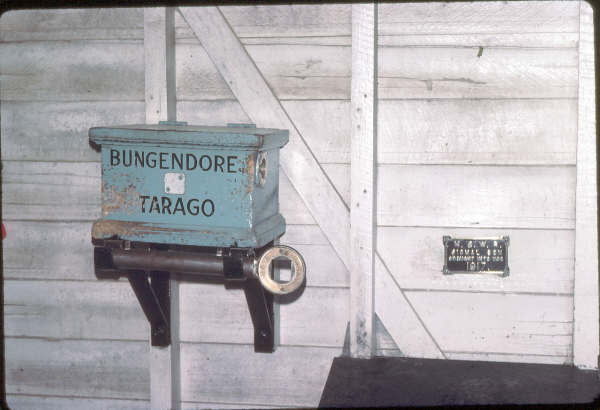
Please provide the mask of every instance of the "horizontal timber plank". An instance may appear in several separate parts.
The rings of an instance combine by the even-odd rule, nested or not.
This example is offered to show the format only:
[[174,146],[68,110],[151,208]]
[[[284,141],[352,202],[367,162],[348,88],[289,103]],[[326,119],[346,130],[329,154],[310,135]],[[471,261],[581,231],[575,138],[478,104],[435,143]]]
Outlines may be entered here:
[[[380,100],[378,106],[378,150],[377,155],[379,163],[418,164],[513,164],[554,165],[575,163],[577,103],[576,99],[556,100],[533,99],[529,100],[450,100]],[[320,163],[349,163],[350,141],[349,117],[350,102],[342,100],[320,101],[316,100],[283,101],[283,105],[307,141]],[[558,123],[550,120],[555,118],[562,118]]]
[[[575,164],[577,125],[577,100],[534,100],[431,100],[427,101],[381,100],[378,106],[378,150],[377,157],[379,163],[419,164],[525,164],[546,165]],[[334,146],[333,141],[327,141]]]
[[446,351],[445,353],[449,360],[463,360],[486,361],[508,362],[531,363],[551,364],[562,365],[572,365],[573,361],[572,356],[534,355],[514,354],[487,353],[483,352],[475,353]]
[[515,167],[435,165],[421,166],[384,165],[378,167],[378,209],[377,224],[387,226],[433,226],[554,229],[574,229],[575,207],[575,167]]
[[11,409],[22,410],[37,410],[41,409],[48,410],[79,410],[83,409],[90,410],[104,410],[109,409],[132,410],[143,410],[148,409],[150,405],[149,401],[143,400],[110,399],[86,398],[55,397],[47,396],[14,395],[7,395],[7,403]]
[[[570,166],[548,167],[521,167],[458,165],[385,165],[378,165],[377,223],[381,226],[437,227],[551,229],[574,229],[574,204],[575,168]],[[338,191],[347,203],[349,202],[349,164],[323,164],[324,168]]]
[[499,33],[511,33],[578,32],[578,23],[579,11],[576,3],[565,1],[546,2],[542,1],[520,1],[508,2],[494,1],[496,2],[474,3],[463,2],[449,3],[439,2],[406,4],[402,3],[382,3],[378,8],[379,28],[381,34],[391,34],[402,35],[419,33],[427,35],[445,33],[451,34],[474,33],[494,34]]
[[82,340],[54,340],[11,338],[5,338],[6,357],[6,394],[49,395],[94,398],[112,398],[149,400],[149,342],[100,341]]
[[148,340],[149,326],[129,283],[125,281],[103,281],[89,282],[5,280],[4,332],[7,337],[36,337],[56,339],[99,339]]
[[12,161],[3,163],[2,176],[2,188],[3,220],[25,220],[29,219],[48,220],[92,220],[101,217],[101,185],[100,164],[88,162],[24,162]]
[[[379,26],[382,35],[400,40],[412,38],[410,44],[419,45],[431,40],[437,35],[447,41],[450,37],[452,44],[463,45],[471,40],[480,45],[561,46],[561,36],[578,32],[577,13],[575,5],[569,2],[502,2],[445,4],[441,2],[429,4],[403,4],[383,3],[379,9]],[[3,14],[0,26],[0,41],[70,40],[143,39],[143,13],[141,8],[109,8],[103,9],[40,10],[16,10]],[[221,10],[242,42],[254,40],[269,41],[285,38],[308,42],[321,38],[349,38],[351,33],[351,14],[349,5],[339,4],[297,4],[293,5],[221,6]],[[175,30],[178,38],[192,38],[193,34],[178,12],[175,16]],[[516,43],[505,38],[524,38]],[[411,36],[419,32],[426,35]],[[577,41],[576,35],[572,41]]]
[[0,78],[2,82],[2,99],[26,101],[43,100],[55,101],[124,100],[144,100],[144,72],[143,45],[141,41],[126,41],[117,42],[108,41],[104,42],[46,42],[0,43]]
[[449,98],[577,98],[577,49],[537,49],[464,47],[460,48],[436,47],[378,47],[378,95],[380,99]]
[[231,403],[213,402],[181,402],[181,409],[184,410],[212,409],[275,409],[286,408],[288,407],[293,408],[293,406],[287,406],[264,404]]
[[440,347],[444,351],[477,352],[491,352],[511,354],[566,356],[571,354],[572,342],[573,298],[569,296],[500,294],[423,291],[405,291],[406,295]]
[[314,407],[318,404],[333,358],[341,354],[341,348],[304,347],[281,346],[272,354],[253,353],[253,345],[194,344],[184,343],[181,346],[182,402],[241,402],[249,405],[266,403],[283,406]]
[[100,161],[100,154],[91,147],[88,141],[88,131],[91,127],[121,124],[144,123],[144,102],[138,101],[59,102],[2,101],[1,109],[2,119],[1,128],[2,160],[33,160],[50,161],[54,160],[79,161]]
[[[457,25],[438,24],[436,28],[420,26],[416,28],[413,22],[399,30],[407,30],[407,34],[391,34],[402,24],[392,25],[386,25],[386,30],[380,30],[377,41],[379,47],[481,47],[485,49],[497,47],[522,48],[570,48],[577,47],[578,37],[578,32],[539,32],[527,33],[520,31],[512,33],[494,33],[490,26],[483,22],[480,26],[472,25],[469,30],[463,30],[464,26],[457,27]],[[432,30],[428,33],[420,31],[429,29]],[[481,28],[489,32],[476,31]],[[552,27],[552,30],[561,26],[557,25]],[[412,28],[417,30],[411,32]],[[477,3],[481,5],[485,3]]]
[[3,14],[0,21],[0,42],[18,41],[73,40],[91,39],[95,40],[112,39],[143,38],[143,8],[99,8],[89,9],[70,9],[54,10],[50,9],[30,10],[13,10]]
[[[418,98],[573,98],[577,96],[577,52],[575,48],[538,49],[508,48],[487,48],[480,57],[479,47],[385,47],[379,48],[379,99]],[[142,100],[144,91],[143,58],[143,45],[141,40],[124,41],[39,42],[7,43],[0,44],[0,71],[2,75],[4,100],[39,101]],[[296,99],[349,99],[351,67],[350,46],[318,46],[307,44],[247,44],[246,49],[278,98],[285,100]],[[231,92],[200,44],[179,41],[176,49],[177,93],[179,100],[200,100],[233,99]]]
[[[573,230],[521,230],[499,229],[379,227],[377,231],[377,250],[400,286],[406,289],[447,290],[480,292],[573,294],[574,252],[575,247]],[[486,274],[464,274],[444,275],[441,270],[444,263],[444,247],[442,241],[444,235],[467,238],[509,235],[510,243],[508,250],[508,264],[511,272],[508,277]]]
[[[241,289],[225,289],[221,284],[186,283],[181,282],[180,287],[180,339],[185,342],[231,343],[246,344],[253,344],[253,328],[245,297]],[[287,345],[343,347],[348,313],[348,288],[322,288],[306,287],[298,297],[291,302],[287,296],[287,302],[280,304],[280,344]]]
[[[95,126],[108,126],[122,124],[139,124],[145,122],[144,101],[87,101],[71,102],[3,101],[1,106],[2,156],[3,160],[74,161],[100,161],[100,155],[88,143],[88,130]],[[178,118],[191,124],[206,125],[224,125],[230,122],[248,122],[248,118],[237,101],[231,100],[205,101],[181,102],[177,104]]]
[[93,268],[93,248],[91,242],[91,222],[50,222],[28,221],[11,221],[3,220],[7,233],[7,237],[3,242],[3,264],[5,280],[13,279],[72,280],[96,281]]

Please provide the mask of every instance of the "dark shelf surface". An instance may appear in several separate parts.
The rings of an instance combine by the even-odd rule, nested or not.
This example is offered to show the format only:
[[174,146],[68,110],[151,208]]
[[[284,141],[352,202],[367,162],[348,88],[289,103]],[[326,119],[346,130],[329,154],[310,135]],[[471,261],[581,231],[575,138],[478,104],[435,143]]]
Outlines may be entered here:
[[320,407],[363,407],[461,405],[540,404],[590,403],[595,401],[600,394],[600,380],[597,371],[583,370],[567,365],[558,365],[426,359],[403,358],[393,357],[365,359],[355,359],[347,357],[334,358],[321,398]]

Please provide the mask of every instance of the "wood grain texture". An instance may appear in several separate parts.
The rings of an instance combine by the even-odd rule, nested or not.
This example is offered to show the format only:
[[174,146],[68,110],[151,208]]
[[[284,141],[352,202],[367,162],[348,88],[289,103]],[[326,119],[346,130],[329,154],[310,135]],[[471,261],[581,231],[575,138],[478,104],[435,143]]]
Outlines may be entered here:
[[[185,342],[199,342],[249,344],[253,344],[253,328],[243,291],[236,289],[225,289],[223,285],[213,284],[181,283],[181,321],[181,340]],[[294,301],[280,304],[280,345],[294,345],[342,347],[345,329],[349,312],[349,292],[347,288],[324,288],[306,287],[301,296]]]
[[244,109],[255,123],[265,126],[285,128],[290,130],[290,141],[281,154],[281,168],[293,183],[294,187],[300,192],[303,200],[344,262],[348,264],[349,238],[349,227],[347,223],[348,211],[330,182],[323,174],[316,160],[292,122],[288,115],[264,80],[259,67],[259,63],[248,55],[218,9],[214,8],[179,8],[181,13],[209,53],[217,68],[229,85]]
[[174,9],[166,7],[148,8],[144,10],[144,58],[146,123],[156,123],[160,121],[176,121],[175,68],[175,42],[174,19]]
[[144,58],[142,41],[73,42],[41,42],[7,43],[0,44],[0,69],[2,84],[2,99],[22,101],[105,101],[134,100],[139,101],[144,99]]
[[7,101],[3,100],[0,108],[2,117],[1,128],[2,160],[31,160],[48,161],[57,160],[80,161],[100,161],[100,154],[89,145],[88,138],[88,131],[90,127],[112,124],[142,123],[144,118],[144,107],[142,102],[101,101],[95,102],[65,102],[57,103],[49,102]]
[[418,312],[410,302],[406,295],[395,281],[389,270],[382,261],[378,253],[375,262],[375,312],[388,331],[396,345],[406,356],[411,357],[431,358],[442,359],[446,358],[439,345],[426,325],[419,316]]
[[571,167],[506,167],[484,166],[393,166],[378,166],[377,224],[388,226],[421,226],[531,228],[572,229],[575,225],[575,169]]
[[564,365],[572,365],[572,356],[540,355],[507,354],[501,353],[482,353],[460,352],[456,352],[446,351],[445,353],[449,359],[454,360],[494,361],[505,362],[534,363]]
[[59,220],[70,221],[85,220],[89,221],[100,217],[101,211],[101,179],[99,163],[51,162],[11,162],[3,162],[2,176],[3,182],[3,220]]
[[20,280],[24,279],[59,280],[64,279],[89,281],[96,283],[93,267],[93,251],[91,241],[91,222],[49,222],[27,221],[8,221],[4,218],[3,222],[10,238],[3,243],[3,267],[5,280],[14,279]]
[[[575,164],[577,100],[517,100],[462,101],[454,100],[416,101],[381,100],[379,104],[379,130],[378,159],[379,163],[398,163],[549,164]],[[143,104],[139,102],[76,102],[72,103],[26,102],[2,102],[2,129],[3,159],[98,161],[100,155],[89,146],[87,132],[89,127],[108,124],[139,123],[143,121]],[[312,100],[282,101],[284,107],[321,164],[350,162],[350,103],[343,100],[320,101]],[[250,120],[236,101],[186,101],[178,103],[178,118],[193,124],[222,125],[230,121],[246,122]],[[547,118],[562,118],[558,123],[550,123]],[[404,121],[410,117],[416,121]]]
[[[551,229],[573,229],[575,225],[575,168],[571,166],[547,167],[448,165],[386,165],[378,165],[377,220],[379,226],[426,226],[437,227]],[[346,164],[325,164],[324,168],[338,191],[348,204],[350,188],[350,167]]]
[[[267,355],[254,353],[252,345],[235,345],[191,344],[185,343],[181,345],[182,361],[182,400],[188,402],[238,402],[250,405],[266,403],[273,405],[305,407],[317,407],[333,358],[341,354],[341,348],[298,347],[281,346],[272,354]],[[232,367],[237,370],[232,374]]]
[[149,383],[148,342],[73,340],[62,340],[7,338],[5,342],[6,354],[6,394],[48,395],[95,398],[113,398],[150,400]]
[[542,33],[546,32],[565,33],[578,32],[578,9],[575,3],[564,1],[549,2],[539,1],[524,1],[506,2],[497,1],[482,3],[448,3],[438,2],[426,4],[412,3],[414,4],[386,3],[382,5],[379,16],[380,33],[388,35],[423,34],[423,35],[438,34],[484,33],[490,35],[501,33]]
[[378,51],[378,94],[380,99],[449,98],[573,98],[577,96],[577,49],[541,49],[495,48],[483,50],[480,57],[480,47],[449,48],[445,47],[380,47]]
[[[140,101],[41,102],[21,101],[2,101],[1,110],[2,120],[1,125],[2,160],[53,161],[100,161],[100,155],[88,144],[88,129],[95,126],[143,123],[145,112],[144,103]],[[206,101],[178,102],[177,107],[178,118],[191,124],[215,125],[224,125],[230,122],[249,122],[248,118],[237,101],[226,100],[222,101]]]
[[[377,231],[378,251],[396,280],[404,289],[453,290],[475,292],[569,294],[573,293],[575,235],[573,230],[532,230],[445,228],[421,228],[379,227]],[[441,238],[445,235],[457,237],[474,237],[508,235],[510,239],[508,262],[511,274],[507,277],[483,274],[469,274],[443,275],[442,270],[444,258],[444,249]]]
[[36,337],[56,339],[96,339],[147,340],[149,336],[149,325],[128,282],[101,281],[91,282],[5,280],[5,336],[10,337]]
[[0,42],[68,40],[94,40],[143,38],[143,8],[96,8],[94,9],[70,9],[54,10],[50,9],[30,10],[13,10],[3,14],[0,21]]
[[569,296],[535,295],[513,295],[449,292],[406,291],[406,294],[424,322],[444,351],[479,352],[533,355],[571,356],[573,327],[572,316],[573,297]]
[[[386,46],[378,49],[379,98],[385,99],[472,98],[575,98],[577,94],[577,52],[575,48],[486,48],[479,58],[479,46],[470,47]],[[6,100],[33,101],[61,101],[142,100],[144,95],[143,46],[141,40],[107,41],[68,42],[64,41],[43,42],[4,43],[0,47],[0,71],[3,83],[2,98]],[[313,99],[350,99],[351,48],[347,46],[302,44],[248,44],[245,48],[277,97],[284,100]],[[177,93],[179,101],[232,99],[233,95],[200,44],[178,42],[176,52]],[[279,55],[275,61],[271,55]]]
[[[346,266],[349,260],[349,210],[327,176],[323,172],[289,117],[246,52],[220,12],[213,8],[194,9],[188,8],[179,8],[186,20],[209,53],[213,61],[252,120],[257,123],[290,129],[291,137],[286,152],[282,153],[281,163],[283,169],[301,195],[309,210]],[[414,324],[419,323],[410,306],[402,306],[405,312]],[[421,346],[420,352],[425,352],[434,346],[433,340],[426,340]],[[438,349],[433,349],[427,353],[437,358],[440,353]],[[429,335],[422,328],[419,334],[421,338],[427,339]],[[399,341],[399,329],[394,328],[394,340]],[[393,289],[392,292],[399,292],[399,289]]]
[[594,58],[594,41],[593,10],[588,2],[579,2],[580,6],[579,88],[579,111],[577,153],[576,223],[575,230],[575,242],[574,325],[573,348],[575,365],[579,367],[597,369],[599,365],[599,324],[598,267],[597,194],[596,117]]
[[419,101],[381,100],[378,106],[378,145],[377,158],[379,163],[420,164],[487,164],[554,165],[575,163],[577,124],[577,100],[534,100],[439,100]]
[[351,146],[350,256],[350,353],[352,357],[363,358],[372,358],[375,346],[373,319],[374,313],[374,290],[375,200],[376,143],[377,135],[376,127],[377,113],[376,78],[376,62],[377,4],[357,4],[352,6],[352,64],[351,109],[352,137]]
[[[562,38],[575,46],[578,30],[578,9],[573,3],[562,1],[548,3],[541,1],[524,2],[520,1],[505,3],[499,1],[480,4],[402,4],[386,3],[382,9],[379,20],[381,37],[393,38],[398,41],[407,40],[413,45],[428,44],[432,41],[442,41],[462,45],[472,41],[474,46],[483,45],[560,46]],[[105,9],[35,10],[16,10],[3,14],[0,26],[0,41],[8,41],[106,39],[141,39],[143,35],[143,10],[138,8],[111,8]],[[265,42],[280,39],[291,39],[303,41],[346,38],[348,42],[351,35],[351,7],[347,4],[293,4],[288,5],[222,6],[221,10],[242,42],[260,41]],[[193,33],[178,12],[175,17],[175,27],[178,38],[193,38]],[[510,40],[522,38],[517,44]]]
[[73,398],[44,396],[18,395],[7,395],[7,402],[11,409],[22,410],[79,410],[81,409],[94,410],[119,409],[124,410],[143,410],[148,408],[150,404],[149,401],[143,400],[107,399]]

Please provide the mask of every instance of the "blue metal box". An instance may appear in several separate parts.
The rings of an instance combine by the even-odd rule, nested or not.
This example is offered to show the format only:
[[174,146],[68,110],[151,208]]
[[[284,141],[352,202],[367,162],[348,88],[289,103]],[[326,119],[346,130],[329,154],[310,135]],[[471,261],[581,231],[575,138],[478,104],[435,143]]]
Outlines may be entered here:
[[231,124],[226,127],[190,126],[183,122],[162,122],[157,125],[133,125],[91,128],[89,132],[90,142],[101,146],[102,168],[102,218],[93,225],[92,234],[93,239],[115,238],[134,241],[216,247],[260,248],[285,233],[285,219],[279,214],[278,195],[279,167],[279,149],[288,143],[288,130],[254,128],[254,125]]

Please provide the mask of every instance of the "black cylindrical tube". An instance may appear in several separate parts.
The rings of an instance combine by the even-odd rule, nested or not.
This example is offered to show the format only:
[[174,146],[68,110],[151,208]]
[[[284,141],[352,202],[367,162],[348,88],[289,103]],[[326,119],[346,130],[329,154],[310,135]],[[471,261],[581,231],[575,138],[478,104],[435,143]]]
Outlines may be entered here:
[[170,251],[151,249],[132,249],[128,250],[116,249],[112,249],[112,262],[117,269],[124,270],[129,270],[164,271],[191,274],[199,274],[209,276],[218,276],[222,277],[224,274],[224,267],[223,258],[212,254],[177,251]]

